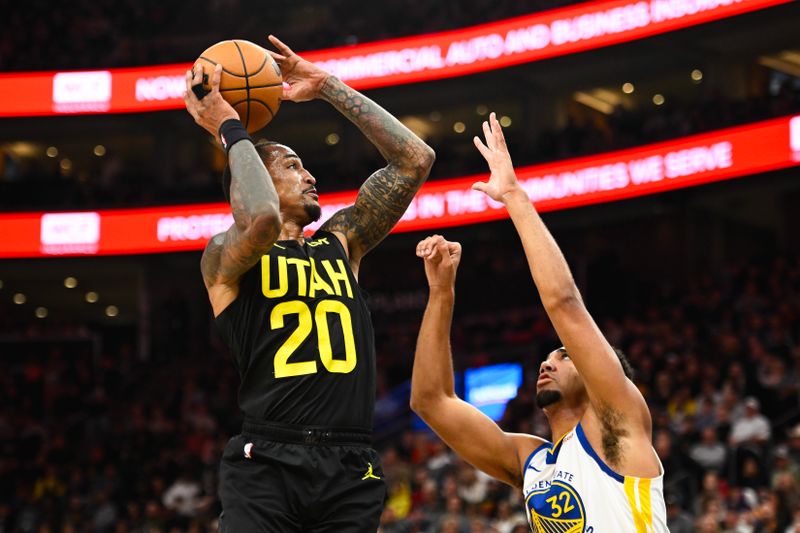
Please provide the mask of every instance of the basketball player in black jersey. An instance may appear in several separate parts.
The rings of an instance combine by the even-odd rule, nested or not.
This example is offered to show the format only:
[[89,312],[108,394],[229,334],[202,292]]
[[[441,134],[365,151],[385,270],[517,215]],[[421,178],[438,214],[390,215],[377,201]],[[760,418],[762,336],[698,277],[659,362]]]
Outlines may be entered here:
[[335,213],[310,239],[303,236],[303,228],[321,216],[315,180],[291,147],[269,142],[252,143],[242,129],[235,111],[219,94],[220,67],[212,74],[212,91],[199,100],[191,89],[200,83],[203,73],[199,65],[187,73],[186,107],[194,118],[229,150],[230,187],[229,196],[235,222],[227,232],[211,238],[202,257],[201,268],[216,321],[232,351],[241,379],[239,403],[245,417],[242,434],[230,440],[224,452],[220,471],[221,533],[375,532],[386,495],[379,458],[370,445],[375,389],[375,358],[373,329],[365,298],[357,280],[361,259],[391,231],[428,175],[435,156],[432,149],[377,104],[293,52],[278,39],[269,37],[280,53],[272,53],[288,85],[282,98],[297,102],[323,98],[354,123],[378,149],[389,163],[364,181],[354,204]]

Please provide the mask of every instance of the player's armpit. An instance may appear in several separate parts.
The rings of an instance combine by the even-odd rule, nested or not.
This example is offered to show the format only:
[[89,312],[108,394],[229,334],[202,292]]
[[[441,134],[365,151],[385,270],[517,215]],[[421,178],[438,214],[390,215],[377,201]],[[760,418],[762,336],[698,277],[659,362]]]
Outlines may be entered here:
[[466,461],[487,474],[513,487],[521,488],[523,481],[522,464],[529,454],[546,441],[536,436],[504,432],[497,424],[475,407],[455,396],[444,396],[434,400],[420,400],[412,404],[412,408],[436,433],[453,450]]
[[650,418],[644,398],[625,374],[616,354],[595,323],[585,306],[562,252],[524,192],[505,197],[505,204],[522,242],[532,275],[544,307],[560,339],[585,385],[594,408],[599,411],[610,408],[621,415],[624,422],[631,421],[625,426],[649,435]]
[[580,297],[566,298],[558,302],[546,304],[547,311],[557,333],[584,382],[591,402],[596,411],[601,412],[610,408],[621,415],[624,421],[632,423],[633,429],[639,429],[649,434],[650,430],[650,417],[648,408],[642,395],[631,380],[627,378],[617,355],[602,333],[589,313]]

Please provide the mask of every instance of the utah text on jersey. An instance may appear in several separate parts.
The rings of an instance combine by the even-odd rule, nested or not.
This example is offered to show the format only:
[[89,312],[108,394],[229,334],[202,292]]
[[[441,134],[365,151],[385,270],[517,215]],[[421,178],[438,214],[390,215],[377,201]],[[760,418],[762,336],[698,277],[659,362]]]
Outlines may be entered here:
[[[320,294],[342,296],[346,294],[348,298],[353,298],[353,291],[348,278],[347,267],[342,259],[322,259],[318,261],[311,257],[305,260],[304,258],[264,255],[262,259],[262,292],[266,298],[281,298],[287,295],[289,288],[289,281],[288,270],[292,268],[296,269],[297,283],[295,296],[315,298]],[[327,244],[327,237],[316,241],[308,241],[308,245],[314,247],[323,244]]]

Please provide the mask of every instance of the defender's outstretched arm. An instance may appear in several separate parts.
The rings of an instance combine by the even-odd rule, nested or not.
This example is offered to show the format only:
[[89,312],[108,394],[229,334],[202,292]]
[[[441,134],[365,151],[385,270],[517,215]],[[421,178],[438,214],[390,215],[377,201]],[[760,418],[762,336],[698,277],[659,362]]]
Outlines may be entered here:
[[424,259],[430,292],[418,339],[412,377],[411,407],[455,452],[475,467],[512,486],[521,488],[523,480],[522,463],[531,451],[546,441],[529,435],[505,433],[497,424],[473,406],[457,397],[455,393],[450,337],[454,300],[454,285],[455,273],[461,254],[461,244],[446,241],[439,235],[421,241],[417,247],[417,255]]
[[651,423],[649,411],[641,393],[625,375],[617,355],[597,326],[585,306],[563,254],[529,199],[528,195],[518,182],[501,127],[492,112],[489,123],[484,122],[483,128],[486,145],[478,137],[474,138],[475,145],[488,162],[491,174],[488,182],[476,182],[473,187],[505,205],[522,242],[531,273],[545,309],[567,351],[584,381],[592,404],[600,413],[612,408],[613,414],[620,413],[649,436]]

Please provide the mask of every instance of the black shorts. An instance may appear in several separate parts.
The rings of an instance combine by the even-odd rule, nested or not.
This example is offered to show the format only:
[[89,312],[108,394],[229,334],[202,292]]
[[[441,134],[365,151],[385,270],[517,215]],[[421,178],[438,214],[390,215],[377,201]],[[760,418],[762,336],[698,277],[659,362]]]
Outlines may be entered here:
[[331,444],[324,442],[305,443],[281,442],[268,437],[262,432],[257,435],[246,432],[229,440],[224,451],[220,468],[219,494],[223,510],[220,518],[219,533],[287,533],[302,532],[325,533],[373,533],[377,530],[386,495],[386,487],[378,453],[366,444]]

